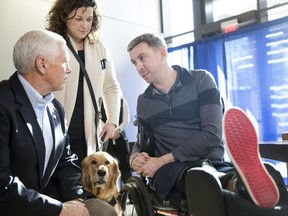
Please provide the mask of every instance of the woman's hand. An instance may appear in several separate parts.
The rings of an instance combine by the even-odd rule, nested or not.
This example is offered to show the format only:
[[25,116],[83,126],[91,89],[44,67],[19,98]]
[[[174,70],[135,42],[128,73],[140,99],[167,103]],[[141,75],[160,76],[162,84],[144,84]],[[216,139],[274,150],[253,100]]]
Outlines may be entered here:
[[116,129],[116,125],[115,125],[111,123],[106,123],[102,129],[102,130],[99,135],[103,143],[104,142],[105,142],[109,140],[109,138],[112,138],[115,130]]
[[114,131],[113,135],[112,135],[111,139],[118,139],[120,137],[121,133],[121,129],[120,128],[116,128]]

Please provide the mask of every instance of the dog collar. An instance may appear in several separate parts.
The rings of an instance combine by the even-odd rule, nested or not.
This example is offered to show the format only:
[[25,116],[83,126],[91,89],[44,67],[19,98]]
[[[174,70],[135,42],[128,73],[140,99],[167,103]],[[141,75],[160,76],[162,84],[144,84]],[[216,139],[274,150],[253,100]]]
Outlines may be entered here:
[[114,196],[108,203],[112,206],[115,206],[117,203],[117,201]]

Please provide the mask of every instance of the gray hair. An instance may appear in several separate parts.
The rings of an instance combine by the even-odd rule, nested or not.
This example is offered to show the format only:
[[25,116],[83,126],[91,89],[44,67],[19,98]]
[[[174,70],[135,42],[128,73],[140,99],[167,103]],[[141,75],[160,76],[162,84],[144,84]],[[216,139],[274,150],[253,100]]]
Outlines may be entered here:
[[49,61],[53,61],[56,57],[58,47],[60,42],[66,44],[66,43],[62,36],[56,33],[50,31],[44,30],[34,30],[26,33],[18,40],[14,46],[13,53],[13,59],[15,68],[21,73],[26,73],[33,70],[35,66],[35,62],[38,56],[42,55],[48,58]]
[[162,35],[158,35],[150,33],[146,33],[141,35],[135,38],[129,43],[127,47],[127,51],[130,52],[134,47],[143,42],[144,43],[145,43],[149,46],[155,48],[163,48],[167,49],[167,46],[165,41]]

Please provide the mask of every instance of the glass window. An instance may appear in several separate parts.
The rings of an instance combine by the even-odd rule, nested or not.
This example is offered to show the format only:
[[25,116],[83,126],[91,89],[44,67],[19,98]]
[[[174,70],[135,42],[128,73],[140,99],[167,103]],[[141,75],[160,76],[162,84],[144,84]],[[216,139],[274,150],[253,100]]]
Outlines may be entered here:
[[194,41],[194,37],[193,32],[194,28],[193,13],[193,5],[192,0],[181,0],[181,3],[179,3],[179,0],[162,0],[162,13],[163,27],[163,31],[165,38],[172,38],[167,40],[167,42],[169,47],[187,43]]
[[190,0],[181,0],[181,3],[179,3],[179,0],[170,0],[170,4],[171,28],[171,35],[176,35],[193,30],[194,29],[193,18],[193,12],[192,1]]
[[171,65],[179,65],[187,69],[193,69],[194,67],[194,63],[193,59],[194,59],[193,47],[191,46],[187,46],[183,47],[179,47],[172,50],[170,49],[168,49],[169,54],[168,56],[168,60]]
[[213,16],[214,22],[227,18],[240,14],[241,14],[248,11],[255,10],[257,9],[257,0],[243,0],[239,1],[231,0],[214,0],[213,3]]
[[287,5],[284,5],[280,7],[278,7],[268,10],[268,19],[269,21],[281,18],[287,16],[288,7],[288,3]]
[[280,5],[280,4],[288,2],[288,0],[266,0],[267,4],[267,8],[271,8],[269,7]]
[[234,105],[250,110],[254,115],[258,123],[260,135],[259,136],[261,140],[272,140],[281,139],[281,133],[288,130],[288,84],[287,80],[288,42],[287,38],[288,32],[288,25],[284,22],[279,24],[252,32],[235,36],[225,42],[225,48],[227,67],[227,82],[230,98]]

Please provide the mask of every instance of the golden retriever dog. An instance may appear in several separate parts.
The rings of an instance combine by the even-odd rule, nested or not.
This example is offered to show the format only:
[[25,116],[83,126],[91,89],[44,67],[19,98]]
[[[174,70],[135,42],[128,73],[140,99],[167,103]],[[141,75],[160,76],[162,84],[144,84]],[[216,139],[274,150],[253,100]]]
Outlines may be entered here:
[[120,176],[119,166],[118,165],[118,161],[107,152],[100,151],[92,154],[84,158],[81,164],[82,168],[82,178],[81,182],[83,185],[84,189],[94,194],[96,197],[109,203],[113,206],[119,216],[122,212],[121,207],[117,202],[117,198],[119,194],[119,190],[117,182]]

